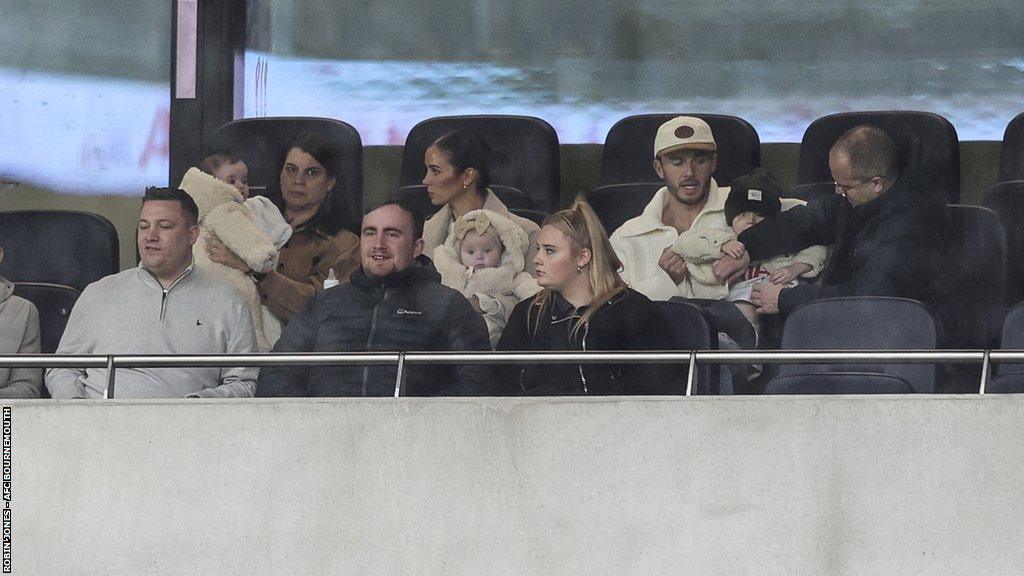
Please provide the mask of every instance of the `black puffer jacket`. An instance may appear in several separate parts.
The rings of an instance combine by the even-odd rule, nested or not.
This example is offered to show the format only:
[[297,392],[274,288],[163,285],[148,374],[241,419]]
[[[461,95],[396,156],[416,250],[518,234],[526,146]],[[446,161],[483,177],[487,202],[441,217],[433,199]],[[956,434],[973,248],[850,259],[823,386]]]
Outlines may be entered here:
[[832,256],[819,284],[804,284],[782,290],[779,297],[780,312],[787,313],[802,303],[819,298],[847,296],[895,296],[928,301],[934,296],[937,276],[942,269],[945,250],[946,224],[942,203],[913,192],[911,187],[902,177],[883,195],[862,206],[854,207],[843,197],[835,195],[813,201],[766,219],[740,234],[739,239],[747,248],[752,260],[759,261],[776,255],[794,252],[815,244],[832,246]]
[[[549,310],[544,310],[535,334],[526,317],[535,299],[524,300],[517,305],[510,317],[497,347],[500,351],[592,351],[667,350],[671,348],[668,326],[662,314],[647,297],[630,289],[611,297],[590,319],[587,325],[579,330],[577,338],[571,338],[571,330],[587,307],[575,308],[555,292]],[[686,373],[662,364],[537,364],[500,367],[500,378],[507,393],[527,395],[584,395],[677,394],[682,391]]]
[[[360,268],[350,275],[350,282],[316,294],[302,311],[289,322],[273,352],[416,351],[470,351],[490,349],[487,330],[483,319],[460,293],[439,284],[440,277],[428,259],[422,258],[412,266],[383,279],[367,277]],[[263,368],[258,381],[257,396],[386,396],[393,395],[397,368],[393,365],[373,366],[280,366]],[[431,366],[406,366],[405,396],[488,395],[493,391],[492,371],[488,366],[435,365]]]

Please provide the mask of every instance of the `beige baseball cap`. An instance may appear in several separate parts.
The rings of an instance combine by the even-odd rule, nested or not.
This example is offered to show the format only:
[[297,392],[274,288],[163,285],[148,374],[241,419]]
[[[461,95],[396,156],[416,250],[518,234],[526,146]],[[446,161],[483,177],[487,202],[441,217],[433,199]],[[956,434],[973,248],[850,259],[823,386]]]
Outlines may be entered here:
[[709,125],[699,118],[686,116],[678,116],[664,123],[658,129],[654,145],[654,154],[655,158],[664,153],[679,149],[717,150],[717,147]]

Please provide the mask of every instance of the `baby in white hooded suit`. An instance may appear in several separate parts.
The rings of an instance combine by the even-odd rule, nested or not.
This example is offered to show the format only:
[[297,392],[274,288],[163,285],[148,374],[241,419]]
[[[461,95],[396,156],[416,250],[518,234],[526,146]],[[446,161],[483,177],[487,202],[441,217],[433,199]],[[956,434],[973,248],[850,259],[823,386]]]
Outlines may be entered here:
[[533,277],[525,271],[525,258],[529,248],[526,233],[509,219],[492,211],[480,209],[469,212],[453,221],[445,243],[434,249],[433,259],[444,285],[460,291],[482,315],[487,325],[492,347],[497,343],[513,309],[518,302],[539,292],[540,288]]

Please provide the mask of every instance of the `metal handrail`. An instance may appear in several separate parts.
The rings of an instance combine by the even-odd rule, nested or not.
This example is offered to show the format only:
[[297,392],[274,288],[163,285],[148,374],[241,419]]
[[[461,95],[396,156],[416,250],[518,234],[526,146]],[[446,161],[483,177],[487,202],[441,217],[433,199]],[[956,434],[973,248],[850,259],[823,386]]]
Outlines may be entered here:
[[48,354],[0,355],[0,368],[34,367],[93,368],[108,368],[108,393],[113,391],[116,368],[165,367],[188,367],[330,365],[397,365],[399,369],[396,379],[395,396],[400,396],[406,365],[465,364],[552,364],[569,362],[585,364],[604,363],[689,363],[685,395],[691,395],[696,379],[696,366],[701,363],[730,364],[760,363],[765,364],[796,363],[818,364],[823,363],[881,363],[904,364],[952,363],[983,364],[979,391],[984,395],[991,362],[1024,362],[1024,350],[860,350],[856,351],[822,350],[733,351],[727,350],[678,350],[674,351],[529,352],[375,352],[341,353],[178,355],[62,355]]

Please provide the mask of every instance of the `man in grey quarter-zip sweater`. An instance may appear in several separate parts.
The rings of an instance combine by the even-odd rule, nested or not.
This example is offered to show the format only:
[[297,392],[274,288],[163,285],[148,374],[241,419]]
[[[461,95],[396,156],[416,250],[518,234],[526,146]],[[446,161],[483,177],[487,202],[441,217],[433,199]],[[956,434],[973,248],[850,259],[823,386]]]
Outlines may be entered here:
[[[350,282],[316,294],[302,311],[288,323],[274,348],[275,352],[451,351],[490,350],[489,336],[483,318],[461,293],[440,284],[440,275],[422,254],[423,217],[415,207],[401,201],[385,204],[368,212],[363,219],[360,239],[361,267],[350,275]],[[268,366],[260,373],[257,396],[389,396],[394,394],[398,368],[394,364],[378,366]],[[405,366],[403,396],[470,396],[488,395],[494,392],[494,380],[489,365],[462,365]]]
[[[187,354],[254,353],[256,349],[254,331],[244,303],[233,287],[206,274],[192,263],[191,248],[198,235],[196,205],[186,193],[177,189],[150,188],[145,193],[137,232],[140,266],[104,278],[88,286],[77,301],[57,350],[57,354]],[[250,397],[254,395],[257,370],[253,368],[225,367],[178,367],[174,368],[121,368],[116,370],[113,398]],[[51,368],[46,373],[46,384],[53,398],[102,398],[107,394],[108,372],[105,368]]]

